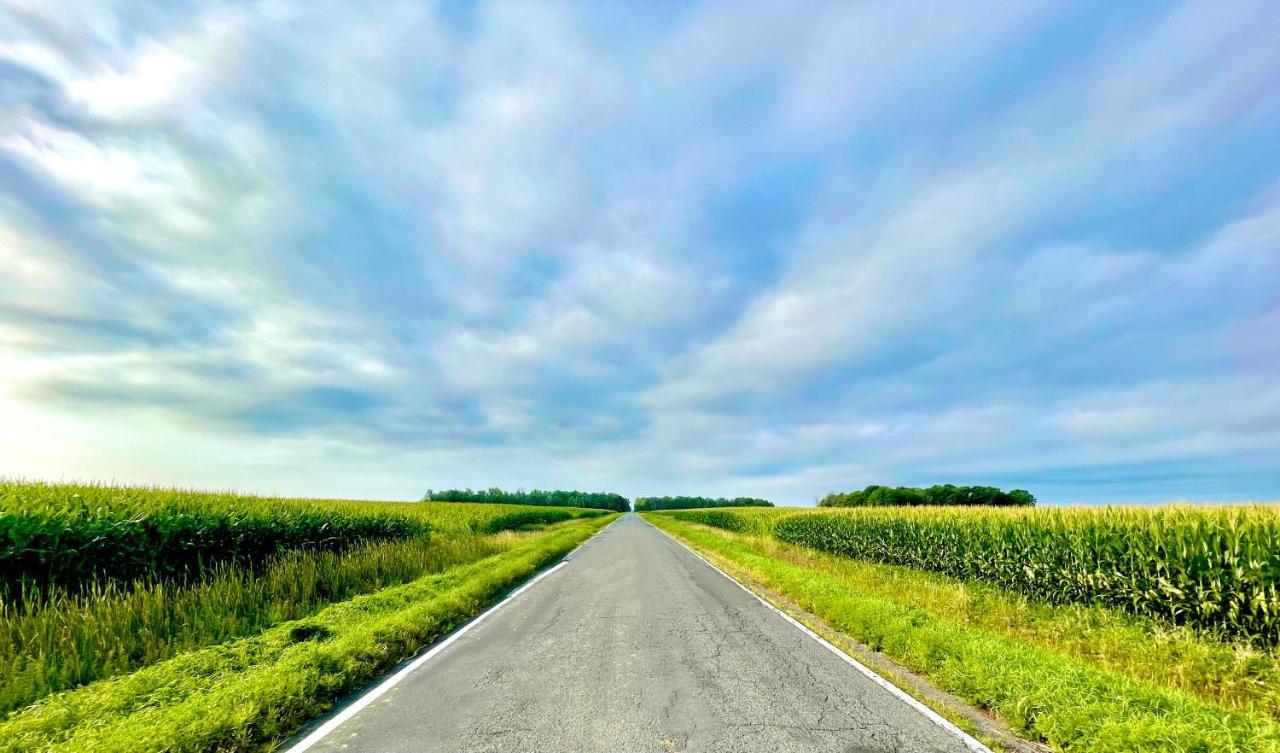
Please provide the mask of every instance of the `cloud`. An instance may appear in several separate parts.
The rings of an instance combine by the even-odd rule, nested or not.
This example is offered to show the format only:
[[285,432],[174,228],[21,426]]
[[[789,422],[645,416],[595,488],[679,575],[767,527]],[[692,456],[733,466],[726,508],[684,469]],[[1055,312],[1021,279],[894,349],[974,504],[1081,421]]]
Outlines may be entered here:
[[109,477],[332,495],[415,497],[427,485],[612,487],[627,493],[762,494],[793,502],[869,482],[1000,481],[1058,500],[1278,495],[1276,443],[1280,252],[1279,58],[1265,1],[1103,10],[1055,2],[1012,4],[976,17],[925,4],[792,6],[766,2],[656,10],[484,2],[468,9],[393,1],[372,14],[338,3],[219,4],[161,9],[127,1],[58,6],[13,2],[0,12],[0,267],[1,473]]

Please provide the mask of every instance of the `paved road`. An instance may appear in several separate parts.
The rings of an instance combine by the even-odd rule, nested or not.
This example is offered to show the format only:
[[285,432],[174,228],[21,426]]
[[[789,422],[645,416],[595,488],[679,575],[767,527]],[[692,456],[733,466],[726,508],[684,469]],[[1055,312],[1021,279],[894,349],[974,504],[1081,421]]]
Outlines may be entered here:
[[506,605],[310,749],[315,753],[554,752],[668,753],[678,751],[846,753],[964,751],[961,741],[877,685],[633,513],[623,517],[579,550],[566,565]]

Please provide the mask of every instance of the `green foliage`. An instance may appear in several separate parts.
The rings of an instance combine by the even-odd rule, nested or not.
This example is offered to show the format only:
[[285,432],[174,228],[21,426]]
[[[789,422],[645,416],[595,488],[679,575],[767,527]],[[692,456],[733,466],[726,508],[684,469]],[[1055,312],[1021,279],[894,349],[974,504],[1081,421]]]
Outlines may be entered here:
[[1044,510],[938,509],[865,509],[794,515],[778,520],[773,532],[780,540],[847,557],[930,570],[966,580],[985,581],[1044,602],[1095,604],[1153,616],[1226,636],[1249,639],[1268,646],[1280,643],[1280,514],[1274,509],[1254,507],[1207,508],[1203,507]]
[[773,507],[772,503],[766,500],[757,498],[737,497],[732,499],[682,496],[672,497],[649,497],[637,498],[634,503],[634,510],[639,511],[648,511],[701,508],[732,507]]
[[424,496],[423,501],[447,502],[492,503],[562,507],[592,508],[626,513],[631,507],[626,497],[613,493],[597,493],[559,490],[551,491],[537,490],[508,492],[495,487],[487,490],[446,490],[438,491],[428,490]]
[[129,487],[0,482],[0,602],[13,601],[54,588],[76,590],[95,582],[126,583],[141,579],[185,582],[217,566],[251,567],[288,550],[339,551],[363,543],[427,535],[431,526],[422,518],[338,502],[304,502],[237,495]]
[[[1277,691],[1257,686],[1276,671],[1277,657],[1243,649],[1238,658],[1231,647],[1182,630],[1171,646],[1151,646],[1168,635],[1157,625],[1137,626],[1128,615],[1097,608],[1043,606],[980,584],[967,585],[922,572],[829,557],[765,538],[739,536],[685,525],[680,513],[650,517],[654,523],[714,559],[725,568],[783,596],[837,630],[925,676],[936,685],[990,711],[1029,738],[1046,742],[1058,750],[1097,753],[1156,753],[1166,751],[1198,751],[1202,753],[1280,753],[1280,727],[1267,711],[1253,707],[1253,699],[1270,699],[1273,710]],[[1224,683],[1232,701],[1230,711],[1188,693],[1218,698],[1222,688],[1204,689],[1208,682]],[[1125,663],[1101,666],[1098,654],[1119,639]],[[807,517],[802,511],[785,517],[754,512],[723,513],[741,518],[789,521]],[[1078,650],[1063,650],[1063,643],[1078,642]],[[1168,688],[1175,683],[1187,693]]]
[[255,636],[182,654],[131,673],[51,696],[0,721],[0,753],[80,753],[190,753],[267,749],[307,721],[327,711],[336,700],[351,693],[478,613],[529,575],[572,549],[609,520],[600,516],[542,533],[500,554],[332,605],[299,623],[284,623]]
[[829,494],[818,503],[822,507],[895,506],[991,506],[1010,507],[1035,506],[1036,499],[1029,491],[1017,489],[1006,492],[994,487],[976,486],[958,486],[946,484],[924,488],[871,485],[860,491]]

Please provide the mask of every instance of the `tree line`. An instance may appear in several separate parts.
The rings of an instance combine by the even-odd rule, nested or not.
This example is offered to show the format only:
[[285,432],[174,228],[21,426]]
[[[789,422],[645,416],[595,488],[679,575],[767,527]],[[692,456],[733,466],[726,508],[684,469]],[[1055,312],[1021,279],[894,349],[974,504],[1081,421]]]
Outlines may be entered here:
[[773,507],[772,503],[764,499],[743,497],[737,497],[733,499],[681,496],[671,497],[642,497],[635,500],[634,507],[635,511],[647,511],[700,508],[723,507]]
[[590,508],[626,512],[631,508],[627,498],[615,493],[554,490],[505,491],[496,487],[485,490],[427,490],[422,501],[446,502],[514,504],[544,506]]
[[925,488],[870,485],[859,491],[829,494],[817,504],[822,507],[889,506],[1034,506],[1037,500],[1029,491],[1015,489],[1007,492],[994,487],[984,486],[960,486],[945,484]]

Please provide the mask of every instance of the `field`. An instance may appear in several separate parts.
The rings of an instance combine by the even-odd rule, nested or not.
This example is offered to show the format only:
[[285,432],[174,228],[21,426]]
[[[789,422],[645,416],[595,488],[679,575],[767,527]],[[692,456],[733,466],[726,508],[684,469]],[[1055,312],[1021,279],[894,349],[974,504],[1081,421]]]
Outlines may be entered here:
[[359,685],[473,614],[534,571],[573,547],[614,517],[598,510],[482,504],[400,503],[281,499],[129,487],[5,483],[0,491],[0,750],[206,750],[254,745],[277,738],[323,710],[337,696]]
[[[616,517],[611,511],[550,505],[437,502],[400,503],[270,498],[164,489],[0,482],[0,751],[218,751],[268,748],[416,651],[471,618],[533,573],[564,555]],[[763,500],[707,500],[729,508],[645,510],[644,516],[849,651],[886,659],[1003,722],[1018,735],[1063,751],[1280,752],[1280,509],[1256,506],[1071,509],[864,506],[811,509],[736,506]],[[683,507],[691,498],[655,498],[655,506]],[[964,726],[969,718],[944,704],[938,708]]]
[[1277,586],[1280,581],[1280,511],[1259,507],[1137,509],[943,509],[929,508],[698,510],[646,514],[646,518],[760,589],[837,642],[848,641],[883,655],[1007,723],[1018,734],[1061,750],[1116,751],[1145,750],[1280,751],[1280,654],[1276,650]]

